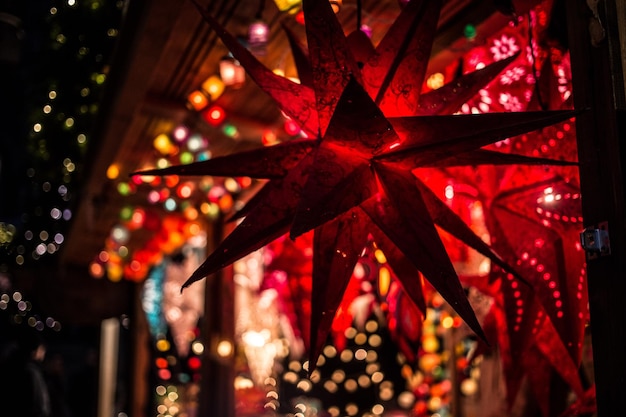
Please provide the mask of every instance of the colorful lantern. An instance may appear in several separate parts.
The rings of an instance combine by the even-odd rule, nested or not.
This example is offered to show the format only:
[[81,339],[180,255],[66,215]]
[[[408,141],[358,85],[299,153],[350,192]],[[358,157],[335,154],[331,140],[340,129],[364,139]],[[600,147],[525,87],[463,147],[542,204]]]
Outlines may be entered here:
[[261,20],[257,20],[251,24],[248,29],[248,45],[250,50],[253,54],[260,55],[265,55],[269,34],[269,28],[268,24]]
[[219,66],[220,74],[222,81],[225,86],[237,87],[242,85],[245,81],[245,70],[236,59],[229,55],[227,55],[221,59]]
[[209,103],[208,99],[201,91],[195,90],[188,95],[187,99],[189,104],[194,110],[199,111],[206,107]]
[[203,82],[201,86],[202,90],[207,93],[211,101],[217,100],[223,92],[224,88],[224,83],[220,77],[213,75]]

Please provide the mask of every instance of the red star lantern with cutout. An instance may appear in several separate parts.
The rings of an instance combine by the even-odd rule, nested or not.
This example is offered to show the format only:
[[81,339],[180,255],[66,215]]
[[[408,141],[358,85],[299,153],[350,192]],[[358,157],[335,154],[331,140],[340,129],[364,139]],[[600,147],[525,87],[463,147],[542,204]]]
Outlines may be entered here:
[[471,115],[452,114],[512,61],[512,57],[463,76],[435,91],[420,94],[442,1],[412,1],[404,8],[379,45],[352,51],[359,34],[345,35],[328,2],[305,0],[303,4],[306,26],[310,84],[298,84],[275,74],[264,66],[211,16],[199,7],[204,18],[260,87],[273,98],[284,113],[299,123],[310,139],[303,139],[187,165],[136,173],[143,175],[189,175],[246,176],[269,180],[242,211],[243,220],[191,276],[185,286],[203,278],[287,233],[293,240],[310,231],[314,233],[311,314],[310,362],[313,366],[329,331],[354,267],[370,235],[386,254],[406,294],[419,307],[422,296],[418,270],[448,302],[478,336],[485,338],[437,229],[441,228],[486,256],[517,279],[523,279],[514,267],[505,262],[414,174],[415,168],[489,164],[549,164],[558,162],[482,149],[487,145],[573,117],[573,111],[545,111]]
[[[429,173],[431,177],[439,176],[438,182],[451,178],[476,192],[474,197],[482,203],[492,247],[524,277],[524,282],[498,268],[492,268],[491,279],[498,284],[496,293],[482,285],[495,299],[491,319],[499,323],[495,333],[503,359],[509,400],[512,404],[524,378],[532,380],[531,388],[544,413],[549,407],[550,385],[542,381],[539,369],[549,372],[556,371],[577,396],[583,396],[583,388],[579,374],[584,328],[588,318],[584,255],[578,237],[582,222],[577,167],[571,166],[545,168],[520,165],[483,166],[468,168],[440,169],[438,174]],[[466,111],[492,111],[494,107],[505,105],[523,106],[532,111],[541,108],[561,109],[569,107],[568,56],[553,49],[551,56],[520,61],[464,106]],[[567,120],[498,144],[490,149],[530,156],[549,155],[558,160],[575,160],[577,154],[573,120]],[[536,62],[541,66],[539,80],[524,81],[524,76],[530,73]],[[530,92],[535,92],[528,100],[523,97]],[[497,40],[505,38],[502,34],[496,36]]]

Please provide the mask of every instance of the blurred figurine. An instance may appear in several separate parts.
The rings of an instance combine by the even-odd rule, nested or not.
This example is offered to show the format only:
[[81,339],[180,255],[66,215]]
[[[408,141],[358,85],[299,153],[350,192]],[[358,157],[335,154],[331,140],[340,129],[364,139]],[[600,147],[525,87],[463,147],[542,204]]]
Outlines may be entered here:
[[45,345],[39,333],[34,329],[23,326],[15,327],[14,337],[4,347],[0,361],[0,391],[3,395],[3,416],[10,417],[49,417],[51,413],[49,395],[41,365],[46,353]]

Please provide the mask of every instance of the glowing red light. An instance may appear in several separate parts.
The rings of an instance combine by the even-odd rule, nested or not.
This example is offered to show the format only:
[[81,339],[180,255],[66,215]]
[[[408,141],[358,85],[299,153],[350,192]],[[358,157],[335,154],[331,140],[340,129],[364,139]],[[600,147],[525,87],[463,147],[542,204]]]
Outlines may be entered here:
[[158,374],[159,378],[163,380],[169,380],[171,377],[171,372],[167,369],[159,369]]
[[146,216],[146,214],[144,210],[140,208],[136,208],[132,214],[130,221],[130,226],[134,229],[142,227],[143,224]]
[[168,197],[169,199],[170,193],[169,189],[165,188],[161,190],[159,194],[160,200],[161,201],[165,201]]
[[295,135],[299,133],[301,129],[300,128],[297,123],[290,119],[285,121],[284,125],[284,129],[288,135]]
[[241,188],[245,188],[250,186],[252,183],[252,179],[249,177],[240,177],[236,179],[239,184],[240,184]]
[[267,146],[270,145],[275,144],[277,140],[277,136],[276,135],[273,131],[269,130],[268,130],[263,133],[262,137],[262,141],[263,145]]
[[[167,187],[173,187],[177,185],[179,181],[179,177],[176,175],[169,175],[171,176],[167,176],[165,180],[165,183]],[[154,177],[157,178],[159,177]]]
[[136,260],[132,260],[129,265],[130,269],[134,272],[139,272],[141,269],[142,263]]
[[295,18],[296,22],[302,25],[306,24],[305,23],[305,18],[304,13],[303,11],[299,11],[296,15]]
[[209,190],[208,195],[209,201],[213,202],[217,202],[226,192],[226,190],[221,186],[214,186]]
[[195,370],[200,369],[201,365],[201,360],[197,357],[190,357],[188,361],[188,365],[190,369]]
[[203,116],[206,121],[213,126],[217,127],[225,120],[226,116],[225,111],[221,107],[217,106],[212,106],[203,112]]
[[193,188],[191,184],[187,183],[183,183],[178,187],[177,191],[177,195],[181,198],[185,199],[190,197],[193,191]]
[[92,277],[97,278],[102,278],[104,275],[104,268],[101,264],[94,262],[90,264],[90,273]]

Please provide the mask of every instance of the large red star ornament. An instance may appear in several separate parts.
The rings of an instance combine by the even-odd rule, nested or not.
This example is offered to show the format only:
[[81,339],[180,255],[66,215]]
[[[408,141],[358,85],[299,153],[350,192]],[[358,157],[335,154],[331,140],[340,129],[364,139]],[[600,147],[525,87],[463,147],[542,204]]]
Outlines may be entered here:
[[420,95],[442,1],[411,1],[402,11],[378,46],[363,49],[361,37],[357,60],[352,50],[358,35],[345,35],[328,2],[312,0],[303,1],[312,85],[299,84],[272,73],[193,0],[208,23],[260,87],[273,98],[284,113],[299,123],[310,139],[300,139],[273,146],[220,157],[208,161],[136,173],[135,175],[190,175],[245,176],[269,180],[244,209],[245,217],[186,282],[183,288],[219,270],[287,233],[293,240],[312,229],[314,234],[312,306],[309,357],[312,370],[330,329],[355,265],[370,235],[384,252],[395,254],[389,265],[397,264],[405,270],[396,273],[406,293],[418,307],[423,299],[418,270],[448,302],[479,337],[485,337],[438,233],[437,226],[452,234],[518,278],[523,279],[493,251],[412,172],[418,167],[466,164],[519,163],[544,164],[557,161],[503,154],[480,149],[486,145],[573,117],[572,111],[550,111],[472,115],[450,115],[511,61],[499,62],[427,94]]

